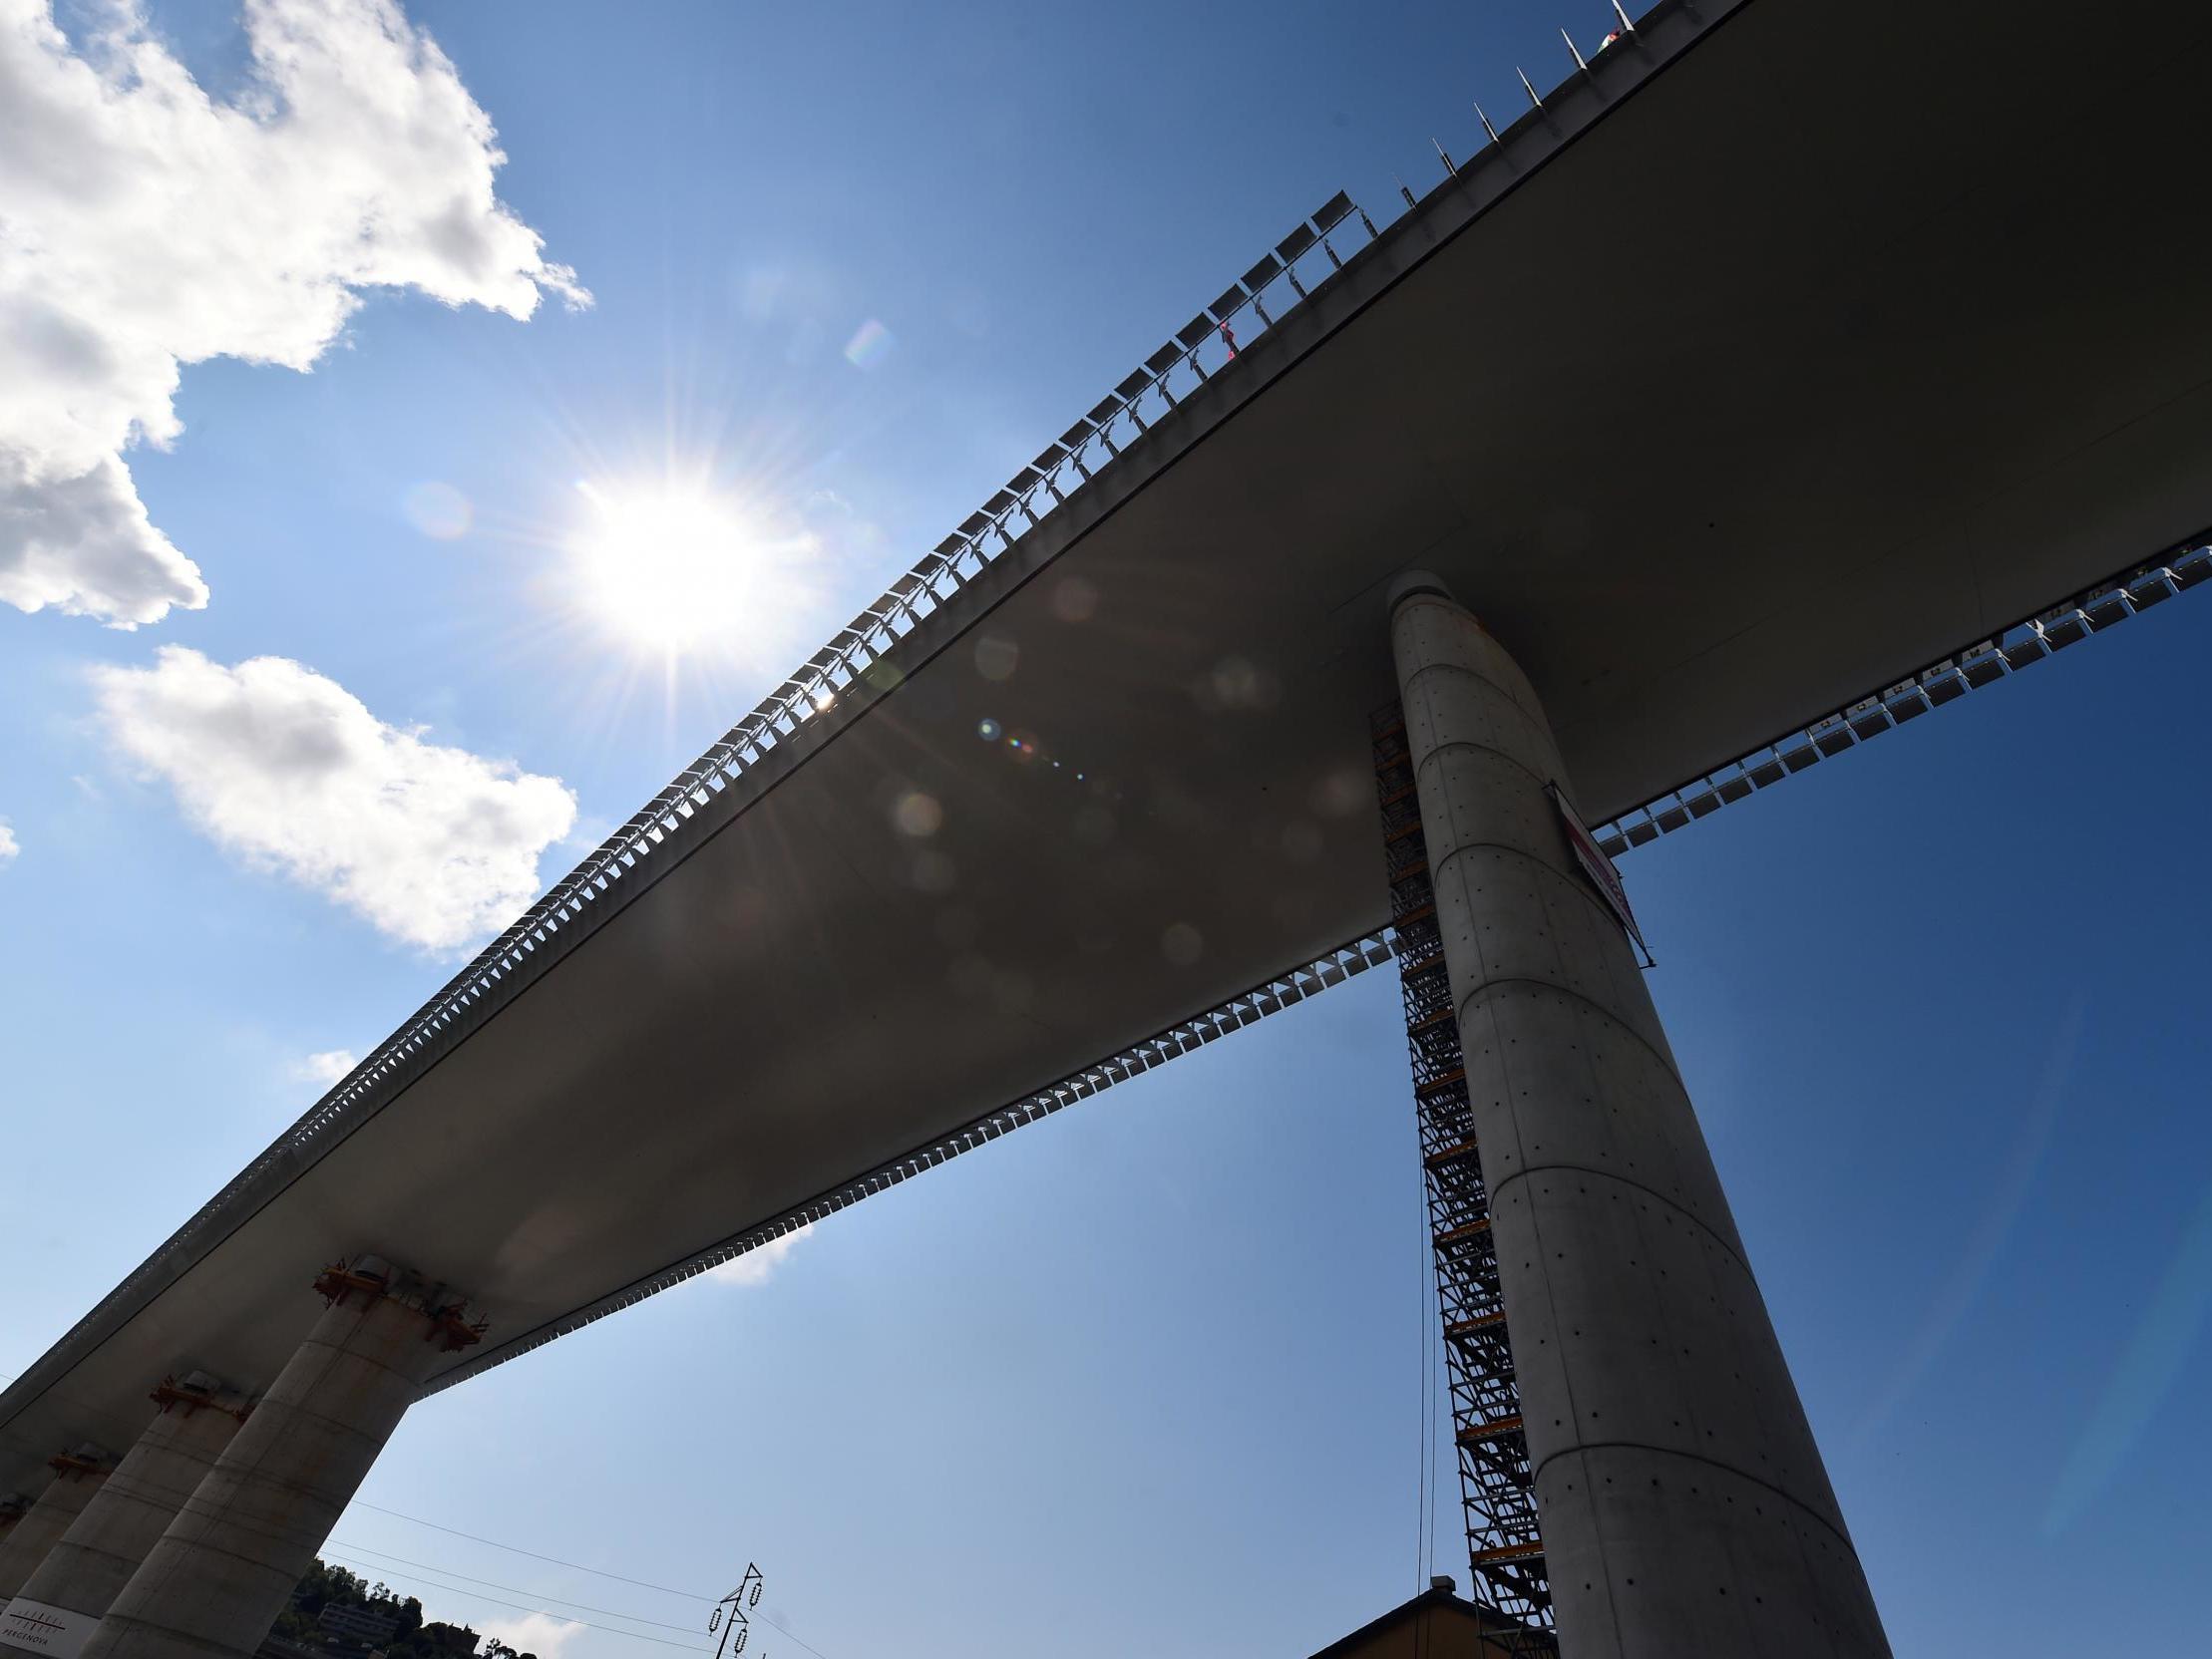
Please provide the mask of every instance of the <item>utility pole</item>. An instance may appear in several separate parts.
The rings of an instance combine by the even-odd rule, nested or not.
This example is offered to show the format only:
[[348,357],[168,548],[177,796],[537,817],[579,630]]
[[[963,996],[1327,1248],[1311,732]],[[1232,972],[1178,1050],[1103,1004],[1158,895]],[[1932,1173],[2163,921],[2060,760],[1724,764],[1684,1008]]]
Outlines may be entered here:
[[739,1585],[719,1602],[712,1611],[707,1628],[710,1633],[720,1630],[720,1638],[715,1659],[735,1659],[745,1651],[751,1630],[746,1609],[758,1606],[764,1586],[764,1576],[756,1564],[748,1562]]

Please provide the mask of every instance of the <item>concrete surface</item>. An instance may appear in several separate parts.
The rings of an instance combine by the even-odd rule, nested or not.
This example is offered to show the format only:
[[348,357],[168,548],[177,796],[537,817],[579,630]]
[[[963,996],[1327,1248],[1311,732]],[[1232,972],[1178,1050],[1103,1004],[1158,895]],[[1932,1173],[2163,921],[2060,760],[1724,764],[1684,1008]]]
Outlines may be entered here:
[[1438,922],[1460,1033],[1562,1652],[1580,1659],[1713,1658],[1889,1659],[1888,1642],[1627,932],[1577,861],[1549,786],[1574,794],[1535,689],[1464,607],[1432,590],[1416,590],[1395,606],[1391,628]]
[[[1433,564],[1498,629],[1538,689],[1595,822],[2212,522],[2212,217],[2202,213],[2197,71],[2206,15],[2176,0],[2023,1],[2003,13],[1887,0],[1662,4],[1638,36],[1482,153],[902,642],[885,663],[674,831],[663,848],[326,1131],[286,1142],[188,1244],[167,1253],[0,1395],[0,1488],[28,1481],[57,1444],[138,1435],[147,1377],[193,1368],[263,1386],[308,1331],[299,1267],[401,1237],[478,1293],[501,1333],[482,1350],[437,1358],[440,1376],[486,1364],[880,1163],[1381,923],[1387,911],[1368,793],[1367,713],[1393,691],[1377,614],[1384,585],[1407,563]],[[898,804],[918,793],[942,809],[934,834],[903,832]],[[1168,928],[1196,929],[1198,960],[1167,959]],[[986,718],[1030,747],[979,740]]]
[[393,1295],[354,1291],[323,1310],[309,1335],[123,1587],[83,1651],[83,1659],[249,1659],[386,1443],[441,1351],[425,1309],[443,1300],[434,1290],[395,1279]]

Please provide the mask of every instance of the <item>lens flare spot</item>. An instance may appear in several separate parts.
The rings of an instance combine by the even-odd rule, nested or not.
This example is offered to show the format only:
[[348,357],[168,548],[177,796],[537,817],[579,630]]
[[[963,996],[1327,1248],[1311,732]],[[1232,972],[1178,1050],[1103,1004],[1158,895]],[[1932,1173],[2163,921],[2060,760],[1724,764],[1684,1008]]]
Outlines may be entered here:
[[1359,811],[1373,812],[1373,781],[1346,769],[1329,774],[1317,782],[1310,795],[1311,806],[1320,817],[1341,819]]
[[402,504],[405,516],[424,535],[441,540],[460,539],[473,527],[474,514],[472,503],[464,494],[452,485],[436,481],[426,481],[410,488],[405,494]]
[[1274,675],[1243,658],[1231,657],[1219,662],[1197,687],[1197,701],[1208,712],[1262,710],[1274,707],[1280,701],[1281,687]]
[[881,321],[871,318],[862,323],[845,346],[844,355],[849,363],[864,370],[871,370],[879,366],[889,355],[895,346],[895,337]]
[[1178,922],[1167,928],[1162,935],[1161,946],[1163,955],[1170,964],[1177,966],[1192,966],[1201,959],[1204,949],[1204,940],[1198,929],[1186,922]]
[[934,797],[920,791],[908,791],[900,797],[894,808],[894,822],[900,832],[914,838],[924,839],[934,835],[942,826],[943,812],[941,805]]
[[1070,575],[1057,583],[1052,592],[1051,607],[1060,620],[1071,623],[1086,623],[1095,615],[1098,603],[1097,588],[1082,577]]

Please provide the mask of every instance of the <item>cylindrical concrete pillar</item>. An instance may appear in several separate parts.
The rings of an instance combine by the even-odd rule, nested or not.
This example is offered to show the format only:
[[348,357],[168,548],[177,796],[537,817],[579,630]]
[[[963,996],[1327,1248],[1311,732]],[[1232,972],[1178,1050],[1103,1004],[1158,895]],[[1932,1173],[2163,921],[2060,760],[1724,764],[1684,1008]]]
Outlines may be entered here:
[[12,1598],[98,1492],[111,1469],[110,1455],[88,1444],[49,1460],[55,1478],[0,1542],[0,1603]]
[[155,1419],[38,1564],[0,1615],[0,1654],[10,1649],[60,1659],[76,1659],[111,1604],[233,1437],[247,1413],[244,1398],[195,1372],[183,1380],[165,1379],[152,1396],[159,1409]]
[[315,1281],[331,1305],[121,1591],[84,1650],[83,1659],[249,1659],[441,1354],[479,1339],[462,1298],[366,1256]]
[[1867,1659],[1890,1649],[1668,1045],[1623,927],[1577,861],[1551,787],[1572,807],[1573,792],[1534,689],[1502,647],[1431,578],[1405,577],[1393,593],[1392,637],[1439,925],[1460,1031],[1562,1652],[1567,1658]]

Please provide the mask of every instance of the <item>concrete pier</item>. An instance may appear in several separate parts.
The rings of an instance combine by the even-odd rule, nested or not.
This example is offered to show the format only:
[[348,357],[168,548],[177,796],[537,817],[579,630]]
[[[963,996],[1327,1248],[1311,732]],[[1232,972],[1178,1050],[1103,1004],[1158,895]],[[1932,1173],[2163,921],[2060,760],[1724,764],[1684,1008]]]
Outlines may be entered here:
[[133,1574],[82,1651],[84,1659],[249,1659],[428,1375],[443,1355],[479,1340],[462,1297],[367,1256],[325,1271],[314,1283],[330,1306]]
[[97,1447],[82,1445],[49,1461],[55,1477],[0,1541],[0,1603],[14,1596],[100,1489],[111,1468],[111,1456]]
[[1580,865],[1548,785],[1575,799],[1541,703],[1509,654],[1432,578],[1413,574],[1392,590],[1392,639],[1443,946],[1459,1025],[1562,1650],[1571,1659],[1781,1656],[1886,1659],[1890,1649],[1669,1048],[1623,926]]
[[196,1372],[183,1379],[165,1379],[152,1393],[158,1411],[152,1423],[30,1574],[0,1616],[0,1650],[76,1659],[121,1590],[231,1441],[247,1414],[245,1398]]

